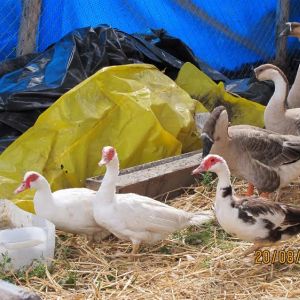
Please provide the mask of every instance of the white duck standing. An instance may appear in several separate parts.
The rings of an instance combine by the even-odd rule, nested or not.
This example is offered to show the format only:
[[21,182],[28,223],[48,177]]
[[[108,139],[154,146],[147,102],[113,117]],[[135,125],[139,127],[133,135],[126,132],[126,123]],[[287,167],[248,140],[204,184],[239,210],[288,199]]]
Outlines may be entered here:
[[300,233],[300,208],[295,206],[272,202],[260,197],[255,196],[239,198],[235,196],[230,179],[230,172],[226,162],[223,158],[217,155],[208,155],[202,161],[199,167],[194,170],[192,174],[197,174],[208,171],[216,173],[218,177],[215,205],[215,211],[216,217],[221,227],[229,234],[234,235],[240,239],[253,242],[253,246],[246,250],[244,254],[247,255],[261,247],[268,246],[280,241],[285,240]]
[[16,194],[30,188],[37,189],[33,200],[34,204],[34,208],[37,215],[47,219],[54,223],[57,229],[67,232],[78,234],[85,234],[90,242],[95,240],[98,241],[109,235],[109,233],[95,222],[93,215],[93,211],[92,202],[97,192],[86,188],[71,188],[59,190],[52,193],[50,186],[45,177],[38,173],[33,171],[30,171],[25,174],[23,182],[15,191]]
[[132,193],[124,194],[116,194],[116,184],[119,172],[119,162],[116,150],[110,146],[105,146],[102,151],[102,158],[98,165],[106,165],[106,172],[94,202],[94,217],[98,224],[111,232],[120,239],[130,240],[132,244],[132,254],[136,254],[141,243],[154,243],[165,238],[170,234],[191,225],[200,225],[212,218],[211,213],[190,213],[170,206],[155,200],[151,198]]

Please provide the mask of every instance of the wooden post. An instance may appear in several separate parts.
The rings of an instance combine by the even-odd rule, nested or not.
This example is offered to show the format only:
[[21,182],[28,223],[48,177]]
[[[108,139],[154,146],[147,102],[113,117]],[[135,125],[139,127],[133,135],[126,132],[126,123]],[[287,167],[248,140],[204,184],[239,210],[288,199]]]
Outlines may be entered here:
[[41,0],[22,0],[22,15],[19,33],[18,43],[17,50],[17,56],[33,53],[36,48],[36,37],[38,26],[41,7]]
[[279,66],[285,69],[286,64],[287,60],[287,48],[286,44],[287,38],[286,36],[279,36],[282,31],[284,27],[285,23],[289,21],[289,7],[290,5],[289,0],[277,0],[276,21],[276,34],[275,38],[276,48],[276,54],[275,63]]

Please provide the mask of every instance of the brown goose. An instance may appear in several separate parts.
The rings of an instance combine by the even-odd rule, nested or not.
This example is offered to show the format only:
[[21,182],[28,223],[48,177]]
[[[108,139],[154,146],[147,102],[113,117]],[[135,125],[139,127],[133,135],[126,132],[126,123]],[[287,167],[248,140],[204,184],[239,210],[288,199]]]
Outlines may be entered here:
[[280,36],[287,36],[300,37],[300,23],[298,22],[286,22],[283,30],[280,34]]
[[300,135],[300,108],[296,108],[288,109],[286,101],[288,93],[288,81],[286,77],[282,71],[277,67],[271,64],[264,64],[254,69],[256,77],[259,81],[269,80],[273,81],[275,86],[275,90],[273,95],[269,101],[264,113],[264,121],[266,129],[271,130],[278,133],[285,134]]
[[[287,102],[289,108],[293,108],[300,107],[300,67],[298,67],[298,70],[293,84],[288,95]],[[286,35],[294,37],[300,38],[300,23],[296,22],[287,22],[284,29],[281,33],[280,35]]]
[[230,176],[230,172],[226,162],[223,158],[217,155],[208,155],[201,163],[199,167],[193,171],[193,174],[209,171],[218,174],[218,180],[215,204],[215,212],[217,220],[223,229],[228,233],[236,236],[240,239],[252,242],[255,244],[244,252],[245,256],[253,251],[257,250],[262,247],[271,245],[278,242],[285,240],[300,233],[300,207],[278,203],[271,202],[256,196],[248,198],[247,197],[239,198],[235,196],[231,185]]
[[210,117],[205,124],[201,135],[203,142],[203,157],[209,154],[216,154],[222,156],[226,161],[233,175],[246,179],[249,183],[248,195],[253,195],[253,185],[257,188],[259,192],[273,192],[288,184],[300,175],[300,137],[289,135],[282,135],[256,127],[248,125],[237,125],[228,127],[228,115],[225,107],[219,106],[213,110]]

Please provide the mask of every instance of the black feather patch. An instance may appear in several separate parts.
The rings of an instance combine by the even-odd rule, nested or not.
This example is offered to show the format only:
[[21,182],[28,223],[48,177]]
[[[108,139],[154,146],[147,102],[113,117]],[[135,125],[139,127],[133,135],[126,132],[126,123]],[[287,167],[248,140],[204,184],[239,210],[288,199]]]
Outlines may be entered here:
[[222,188],[223,192],[222,193],[222,197],[224,197],[231,196],[232,194],[232,186],[230,186],[232,185],[228,186],[224,188]]
[[254,200],[248,201],[248,199],[245,199],[241,201],[241,206],[242,208],[246,208],[249,213],[256,217],[260,215],[264,215],[269,213],[274,215],[277,208],[282,209],[278,206],[280,205],[276,203],[266,205],[265,206],[263,202],[260,203],[256,201],[254,203]]
[[276,227],[278,228],[273,229],[275,230],[271,230],[270,229],[269,234],[267,238],[268,241],[275,242],[279,241],[281,239],[282,235],[283,232],[282,232],[280,227]]
[[292,226],[291,226],[282,231],[282,234],[286,234],[291,236],[296,235],[299,233],[300,233],[300,224]]
[[248,215],[246,212],[239,208],[238,217],[244,221],[246,223],[255,224],[256,222],[255,218],[252,218],[254,217]]
[[275,226],[276,225],[267,219],[262,219],[262,220],[265,224],[265,228],[270,230],[274,229]]
[[284,225],[295,225],[300,224],[300,211],[299,207],[295,207],[291,205],[289,205],[284,207],[286,211],[286,217],[285,215]]

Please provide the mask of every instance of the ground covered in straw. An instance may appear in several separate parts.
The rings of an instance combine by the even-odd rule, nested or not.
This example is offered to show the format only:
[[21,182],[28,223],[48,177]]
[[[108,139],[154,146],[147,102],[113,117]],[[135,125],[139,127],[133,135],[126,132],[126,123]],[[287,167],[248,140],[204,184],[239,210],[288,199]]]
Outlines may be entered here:
[[[126,253],[131,252],[130,244],[112,237],[99,244],[89,247],[84,237],[79,237],[57,232],[57,244],[55,258],[52,267],[48,269],[41,265],[37,264],[28,269],[16,274],[1,271],[0,265],[0,276],[15,283],[29,288],[36,292],[44,299],[142,299],[265,299],[300,298],[300,264],[294,262],[300,247],[300,238],[296,238],[276,248],[271,248],[271,254],[282,249],[284,254],[289,250],[293,250],[295,254],[294,259],[288,261],[283,257],[280,262],[278,257],[272,262],[268,263],[268,256],[264,257],[266,263],[255,263],[254,255],[245,258],[241,255],[250,244],[232,238],[225,233],[214,221],[200,229],[193,228],[173,234],[168,240],[153,246],[144,246],[134,262]],[[197,187],[187,188],[183,195],[169,202],[173,206],[191,211],[212,208],[215,192],[215,182],[206,177]],[[300,204],[300,197],[299,184],[295,183],[289,187],[283,195],[282,202]],[[245,192],[246,186],[242,181],[235,181],[234,186],[238,193]]]

